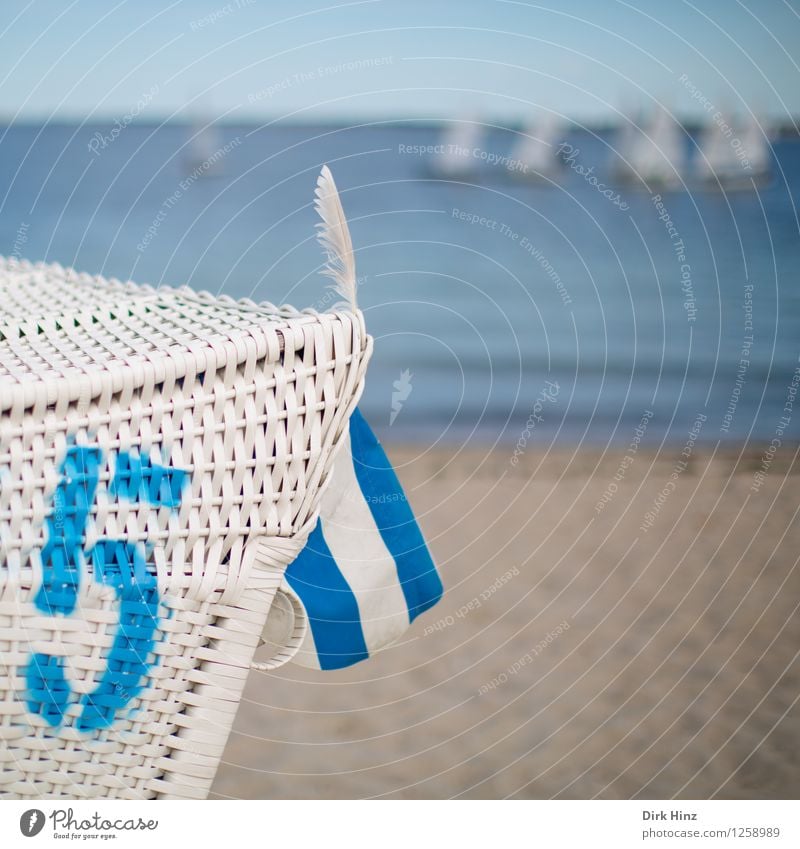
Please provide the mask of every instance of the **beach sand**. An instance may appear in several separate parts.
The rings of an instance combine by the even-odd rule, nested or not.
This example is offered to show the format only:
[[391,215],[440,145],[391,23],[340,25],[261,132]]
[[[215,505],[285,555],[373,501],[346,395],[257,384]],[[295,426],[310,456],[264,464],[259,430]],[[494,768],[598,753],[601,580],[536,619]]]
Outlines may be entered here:
[[[291,665],[271,673],[251,673],[211,798],[552,798],[798,798],[800,794],[800,576],[798,572],[800,483],[797,446],[782,446],[759,487],[752,488],[762,461],[761,451],[695,449],[686,467],[676,467],[682,447],[655,452],[641,448],[624,462],[625,451],[526,452],[514,467],[508,449],[481,452],[388,448],[441,571],[447,592],[441,603],[418,619],[401,643],[348,670],[320,674]],[[642,525],[660,492],[666,492],[649,528]]]

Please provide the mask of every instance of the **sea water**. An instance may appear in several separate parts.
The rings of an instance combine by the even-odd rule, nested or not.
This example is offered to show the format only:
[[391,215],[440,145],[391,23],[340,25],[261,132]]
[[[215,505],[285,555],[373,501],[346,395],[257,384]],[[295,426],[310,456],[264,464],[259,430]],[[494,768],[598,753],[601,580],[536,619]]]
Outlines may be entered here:
[[[516,134],[499,128],[488,131],[465,159],[471,166],[455,180],[437,176],[434,150],[442,139],[432,126],[227,126],[204,138],[201,159],[188,126],[134,124],[19,126],[0,128],[0,252],[139,282],[190,286],[216,293],[325,309],[335,302],[318,273],[322,257],[315,239],[314,186],[320,166],[328,162],[339,186],[357,254],[358,300],[376,344],[361,407],[383,438],[434,443],[527,445],[660,443],[785,442],[798,438],[800,411],[794,409],[800,350],[800,241],[796,203],[800,181],[800,145],[792,141],[774,142],[775,179],[770,185],[732,193],[692,185],[677,191],[616,184],[611,175],[614,139],[611,134],[572,130],[563,137],[572,158],[553,179],[529,180],[508,162]],[[537,399],[554,384],[560,388],[537,412]]]

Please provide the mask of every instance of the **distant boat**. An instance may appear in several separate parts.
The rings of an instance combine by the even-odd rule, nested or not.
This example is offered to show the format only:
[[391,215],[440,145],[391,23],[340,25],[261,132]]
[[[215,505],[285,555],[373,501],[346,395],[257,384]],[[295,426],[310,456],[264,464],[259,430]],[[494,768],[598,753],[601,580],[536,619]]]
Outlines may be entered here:
[[553,113],[547,113],[538,121],[521,133],[508,156],[507,170],[513,177],[523,180],[544,180],[556,178],[563,169],[563,162],[558,155],[560,143],[563,139],[562,124]]
[[224,156],[220,152],[222,145],[220,130],[210,121],[196,121],[189,127],[189,137],[185,147],[184,165],[186,174],[207,177],[211,176],[216,177],[223,175]]
[[642,181],[648,186],[664,189],[680,188],[685,171],[684,136],[682,128],[663,107],[658,107],[645,127],[639,130],[627,123],[622,127],[617,144],[617,158],[614,171],[618,178],[630,183],[641,185]]
[[772,166],[770,143],[771,129],[768,124],[759,121],[756,117],[751,115],[742,135],[742,144],[749,166],[748,172],[751,177],[758,182],[762,182],[771,178]]
[[701,134],[695,159],[695,175],[709,186],[728,190],[751,189],[754,183],[763,184],[771,180],[771,161],[768,130],[752,115],[743,130],[736,130],[730,122],[723,120],[708,125]]
[[435,176],[446,179],[454,179],[470,177],[475,173],[481,161],[479,157],[480,152],[479,145],[483,135],[483,127],[476,121],[460,121],[451,123],[443,133],[438,145],[439,151],[430,163],[430,169]]

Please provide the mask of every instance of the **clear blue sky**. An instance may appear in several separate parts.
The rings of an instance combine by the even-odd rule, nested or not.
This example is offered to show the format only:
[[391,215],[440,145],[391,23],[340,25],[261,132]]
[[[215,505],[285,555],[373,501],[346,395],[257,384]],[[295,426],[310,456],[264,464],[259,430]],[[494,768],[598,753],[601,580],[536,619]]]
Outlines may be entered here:
[[[611,0],[548,0],[544,2],[397,0],[267,2],[263,0],[127,0],[33,0],[29,2],[3,2],[0,72],[0,119],[35,121],[50,118],[108,120],[138,111],[144,119],[185,118],[198,111],[225,114],[232,120],[292,116],[299,120],[445,118],[472,115],[485,119],[518,120],[543,107],[583,121],[606,118],[613,108],[647,105],[653,97],[684,117],[703,112],[679,78],[684,73],[710,103],[731,113],[749,110],[785,119],[800,112],[800,4],[795,0],[694,0],[647,0],[628,3]],[[140,108],[135,105],[149,92],[152,98]]]

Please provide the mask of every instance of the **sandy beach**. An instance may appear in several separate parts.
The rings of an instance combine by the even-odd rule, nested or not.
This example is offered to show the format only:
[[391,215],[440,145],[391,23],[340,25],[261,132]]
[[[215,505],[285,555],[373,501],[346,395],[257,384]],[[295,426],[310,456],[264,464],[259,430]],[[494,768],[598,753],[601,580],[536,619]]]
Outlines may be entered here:
[[655,453],[651,449],[538,453],[530,447],[513,466],[511,449],[454,451],[388,447],[447,586],[443,602],[417,620],[402,642],[348,671],[316,673],[290,665],[272,673],[252,673],[213,789],[212,798],[633,798],[797,798],[800,794],[800,616],[798,447],[783,444],[762,476],[762,451],[694,449],[686,462],[679,447]]

